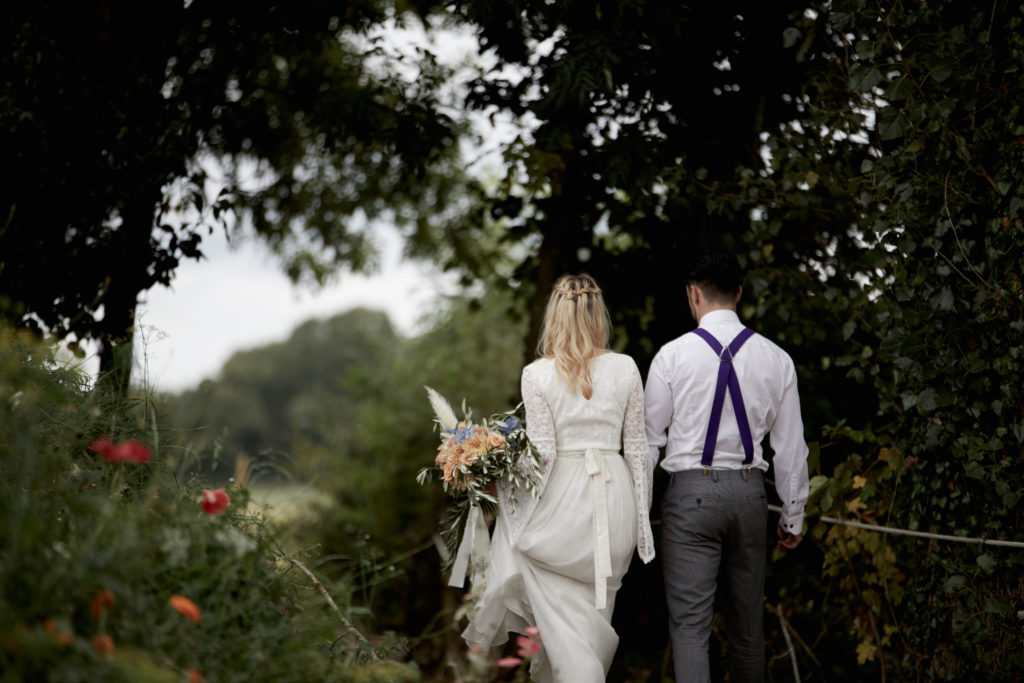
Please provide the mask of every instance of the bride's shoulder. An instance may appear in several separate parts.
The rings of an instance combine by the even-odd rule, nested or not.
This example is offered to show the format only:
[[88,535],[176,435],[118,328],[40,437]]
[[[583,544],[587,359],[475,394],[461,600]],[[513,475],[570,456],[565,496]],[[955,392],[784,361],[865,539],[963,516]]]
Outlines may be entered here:
[[631,356],[613,351],[608,351],[598,357],[603,364],[617,372],[628,372],[637,367],[635,361]]
[[635,365],[634,359],[629,355],[609,350],[599,357],[606,358],[611,362],[628,365],[632,364]]
[[522,373],[523,375],[538,376],[551,371],[554,369],[554,364],[553,359],[541,357],[523,367]]

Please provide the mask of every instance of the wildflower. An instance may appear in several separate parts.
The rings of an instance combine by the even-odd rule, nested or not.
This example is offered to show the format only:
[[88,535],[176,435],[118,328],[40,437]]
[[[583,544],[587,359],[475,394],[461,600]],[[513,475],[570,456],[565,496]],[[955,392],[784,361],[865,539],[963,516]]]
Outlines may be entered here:
[[473,430],[472,425],[467,425],[456,430],[452,438],[455,444],[461,444],[466,439],[473,435]]
[[497,666],[504,668],[514,668],[522,664],[523,660],[517,657],[505,657],[497,661]]
[[517,654],[522,657],[527,658],[535,656],[541,651],[541,643],[529,636],[518,636],[517,641],[518,649]]
[[105,436],[90,443],[89,450],[99,454],[110,463],[125,462],[136,464],[144,464],[149,462],[151,457],[149,449],[141,443],[131,439],[116,445],[109,437]]
[[205,679],[203,677],[201,673],[198,669],[194,668],[190,668],[186,670],[188,683],[203,683]]
[[109,452],[114,448],[114,444],[109,437],[104,436],[91,442],[88,446],[89,450],[95,453],[101,454],[105,454]]
[[224,488],[220,488],[215,490],[204,489],[201,504],[202,510],[206,513],[212,515],[218,514],[224,511],[228,506],[230,502],[230,498],[225,492]]
[[115,598],[111,591],[106,589],[102,589],[94,596],[90,602],[90,610],[94,618],[98,619],[104,610],[108,610],[114,606],[115,602]]
[[73,640],[73,635],[71,631],[64,628],[59,629],[56,621],[52,618],[47,618],[44,622],[44,629],[56,639],[59,643],[65,647],[70,646]]
[[525,633],[529,636],[539,640],[539,628],[536,626],[529,626],[525,628]]
[[100,654],[109,654],[113,652],[115,648],[114,640],[107,634],[101,633],[96,635],[92,639],[92,644],[95,651]]
[[169,603],[174,609],[187,618],[195,623],[201,623],[201,612],[194,602],[188,598],[179,594],[174,594],[169,599]]
[[520,427],[520,421],[514,416],[509,416],[504,422],[504,423],[497,426],[497,430],[507,437],[510,433]]

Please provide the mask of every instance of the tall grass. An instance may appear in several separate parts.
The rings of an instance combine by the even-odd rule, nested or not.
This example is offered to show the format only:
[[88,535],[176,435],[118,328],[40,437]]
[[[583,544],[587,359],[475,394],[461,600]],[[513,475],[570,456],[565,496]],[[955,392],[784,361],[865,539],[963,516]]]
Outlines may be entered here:
[[[288,556],[258,511],[249,505],[245,488],[229,488],[230,503],[224,511],[212,515],[200,505],[206,482],[189,472],[189,454],[166,447],[146,396],[125,400],[102,393],[74,371],[58,367],[50,347],[0,327],[0,680],[130,681],[417,681],[416,666],[387,660],[348,621],[345,587],[332,585],[306,569],[307,558]],[[152,455],[147,463],[109,462],[89,445],[105,435],[115,443],[138,439]]]

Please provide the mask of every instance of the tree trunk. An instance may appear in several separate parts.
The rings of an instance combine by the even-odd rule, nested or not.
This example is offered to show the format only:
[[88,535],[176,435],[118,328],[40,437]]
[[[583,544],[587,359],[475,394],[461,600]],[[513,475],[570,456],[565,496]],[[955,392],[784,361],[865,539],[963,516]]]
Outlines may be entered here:
[[578,148],[582,133],[575,129],[569,132],[574,147],[567,150],[560,150],[565,165],[559,177],[551,179],[552,185],[561,187],[558,193],[537,203],[544,215],[543,221],[538,226],[542,236],[535,279],[535,288],[529,304],[529,321],[524,353],[527,364],[536,358],[536,352],[547,302],[555,281],[563,274],[576,271],[580,265],[577,252],[588,232],[581,223],[582,209],[579,205],[579,198],[584,195],[580,188]]
[[136,309],[140,294],[152,285],[148,267],[150,260],[150,243],[157,201],[148,199],[148,193],[140,192],[137,199],[124,206],[123,220],[108,250],[107,258],[111,261],[109,286],[103,300],[104,316],[102,322],[102,333],[98,384],[106,387],[119,396],[126,397],[129,391],[133,361],[133,345]]

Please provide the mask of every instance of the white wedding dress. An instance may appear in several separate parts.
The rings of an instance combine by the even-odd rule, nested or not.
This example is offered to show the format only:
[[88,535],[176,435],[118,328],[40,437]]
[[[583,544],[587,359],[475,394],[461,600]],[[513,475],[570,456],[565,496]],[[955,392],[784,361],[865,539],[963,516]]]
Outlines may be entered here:
[[610,623],[616,594],[636,548],[644,563],[653,559],[654,550],[649,518],[653,474],[644,425],[642,380],[631,357],[609,352],[592,359],[590,366],[593,394],[589,401],[558,376],[552,359],[540,359],[522,370],[522,389],[528,435],[540,454],[542,476],[539,499],[521,489],[513,502],[504,488],[499,488],[499,511],[487,559],[486,587],[476,606],[476,613],[462,637],[485,648],[506,642],[508,632],[524,633],[527,626],[537,625],[544,649],[531,663],[531,676],[535,681],[575,683],[604,682],[619,640]]

